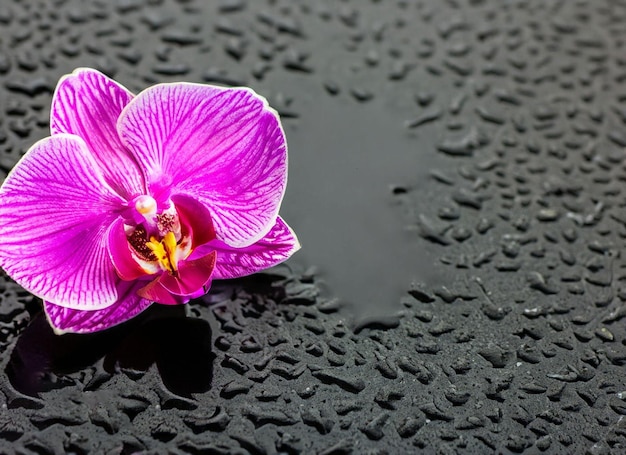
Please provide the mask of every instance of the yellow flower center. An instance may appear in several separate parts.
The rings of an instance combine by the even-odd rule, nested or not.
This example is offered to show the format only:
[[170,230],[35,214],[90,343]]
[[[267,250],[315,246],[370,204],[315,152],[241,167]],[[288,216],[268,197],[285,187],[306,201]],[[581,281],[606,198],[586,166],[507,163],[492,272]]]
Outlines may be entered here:
[[171,230],[165,234],[162,240],[159,241],[156,237],[152,236],[148,242],[146,242],[146,246],[152,251],[161,267],[172,275],[177,277],[178,270],[178,266],[177,243],[175,235]]

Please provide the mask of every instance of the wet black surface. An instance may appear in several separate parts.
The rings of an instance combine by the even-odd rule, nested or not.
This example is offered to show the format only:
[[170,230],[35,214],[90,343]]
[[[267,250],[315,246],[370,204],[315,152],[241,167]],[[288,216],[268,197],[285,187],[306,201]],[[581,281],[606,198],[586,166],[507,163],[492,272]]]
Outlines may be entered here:
[[128,323],[100,335],[54,337],[40,313],[38,302],[3,276],[0,280],[0,453],[235,453],[239,454],[484,453],[623,453],[626,442],[626,347],[623,243],[626,236],[624,202],[626,129],[624,37],[626,33],[626,6],[618,1],[279,1],[121,0],[110,2],[53,1],[29,2],[13,0],[0,4],[0,169],[6,173],[33,142],[46,135],[51,93],[58,78],[78,66],[96,66],[137,92],[153,82],[181,80],[251,85],[281,112],[290,147],[290,181],[282,212],[299,235],[304,247],[286,266],[243,280],[215,285],[212,294],[185,309],[155,307]]

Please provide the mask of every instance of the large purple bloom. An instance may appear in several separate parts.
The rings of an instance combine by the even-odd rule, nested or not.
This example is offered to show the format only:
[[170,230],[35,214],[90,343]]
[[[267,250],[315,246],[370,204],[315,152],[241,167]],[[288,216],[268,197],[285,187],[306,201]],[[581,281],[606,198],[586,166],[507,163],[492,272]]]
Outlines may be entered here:
[[212,280],[245,276],[284,261],[300,247],[295,235],[278,214],[286,184],[287,168],[286,142],[277,114],[254,91],[185,83],[159,84],[134,95],[96,70],[80,69],[61,79],[54,94],[51,111],[51,136],[35,143],[11,172],[0,189],[0,266],[26,289],[43,299],[46,315],[57,332],[92,332],[114,326],[140,313],[152,303],[180,304],[205,293]]

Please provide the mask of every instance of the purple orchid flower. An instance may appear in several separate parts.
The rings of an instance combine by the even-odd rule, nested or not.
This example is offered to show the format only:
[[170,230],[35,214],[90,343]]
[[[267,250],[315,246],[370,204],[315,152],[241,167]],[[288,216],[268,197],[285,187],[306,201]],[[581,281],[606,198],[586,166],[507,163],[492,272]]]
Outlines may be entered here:
[[245,87],[232,89],[189,83],[158,84],[134,96],[127,89],[93,69],[79,69],[60,80],[53,97],[51,112],[51,135],[33,145],[7,177],[0,190],[0,266],[24,288],[44,300],[45,312],[56,333],[99,331],[128,320],[154,303],[181,304],[206,293],[213,279],[235,278],[251,274],[286,260],[300,247],[295,234],[278,215],[287,180],[287,146],[277,113],[268,106],[266,100]]

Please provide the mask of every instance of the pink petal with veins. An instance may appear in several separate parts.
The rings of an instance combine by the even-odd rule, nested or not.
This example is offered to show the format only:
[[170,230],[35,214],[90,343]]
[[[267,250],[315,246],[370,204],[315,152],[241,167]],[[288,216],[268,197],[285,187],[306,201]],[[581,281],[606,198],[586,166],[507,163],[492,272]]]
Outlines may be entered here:
[[76,310],[57,305],[44,300],[44,310],[49,321],[57,333],[90,333],[106,329],[127,321],[140,313],[150,306],[152,302],[141,297],[136,293],[141,283],[119,281],[117,285],[118,299],[114,304],[99,310]]
[[67,134],[60,134],[40,140],[27,152],[6,179],[0,191],[0,236],[2,243],[0,250],[0,266],[23,287],[43,299],[74,309],[95,310],[104,308],[118,301],[117,282],[118,278],[107,252],[109,230],[124,202],[106,183],[86,145],[79,137]]
[[249,89],[228,89],[206,85],[183,83],[155,85],[142,92],[125,107],[118,121],[118,130],[123,142],[146,169],[148,184],[154,192],[169,191],[173,194],[185,194],[201,202],[210,212],[217,237],[231,247],[246,247],[263,238],[274,225],[286,185],[287,171],[287,149],[284,134],[275,111],[268,107],[267,102]]
[[128,151],[120,139],[116,127],[118,118],[123,109],[132,99],[134,95],[125,88],[96,70],[85,68],[81,68],[61,78],[53,96],[50,119],[51,134],[69,133],[81,137],[85,142],[105,180],[114,191],[127,200],[146,191],[142,167]]

